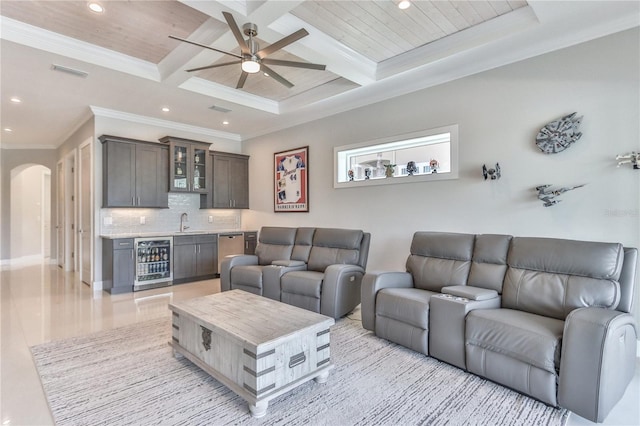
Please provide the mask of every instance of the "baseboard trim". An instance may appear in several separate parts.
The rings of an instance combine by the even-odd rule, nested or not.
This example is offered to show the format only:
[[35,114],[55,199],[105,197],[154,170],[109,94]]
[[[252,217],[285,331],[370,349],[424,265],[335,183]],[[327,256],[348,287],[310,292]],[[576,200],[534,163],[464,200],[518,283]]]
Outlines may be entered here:
[[[8,269],[19,268],[25,266],[36,265],[46,263],[51,263],[51,260],[49,258],[45,258],[41,255],[30,255],[16,258],[6,259],[1,259],[0,264],[4,269]],[[4,268],[5,266],[8,268]]]

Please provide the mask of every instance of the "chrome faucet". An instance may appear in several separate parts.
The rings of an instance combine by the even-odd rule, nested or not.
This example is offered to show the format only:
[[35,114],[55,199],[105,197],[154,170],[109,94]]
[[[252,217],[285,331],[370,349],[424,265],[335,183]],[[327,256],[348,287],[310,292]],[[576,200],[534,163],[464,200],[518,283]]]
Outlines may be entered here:
[[188,214],[185,212],[186,213],[182,213],[180,219],[180,232],[184,232],[187,229],[189,229],[189,226],[187,226],[183,223],[186,221],[188,221]]

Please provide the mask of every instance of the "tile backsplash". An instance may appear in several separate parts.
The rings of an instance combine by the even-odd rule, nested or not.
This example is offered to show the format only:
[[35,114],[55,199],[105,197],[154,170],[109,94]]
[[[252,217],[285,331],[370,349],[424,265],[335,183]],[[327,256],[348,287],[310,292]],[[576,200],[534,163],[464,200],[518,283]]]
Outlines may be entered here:
[[104,208],[100,210],[100,222],[99,227],[101,235],[170,232],[179,232],[181,214],[188,213],[188,219],[185,223],[189,231],[232,231],[241,229],[241,210],[234,210],[200,209],[200,194],[169,193],[168,209],[116,208]]

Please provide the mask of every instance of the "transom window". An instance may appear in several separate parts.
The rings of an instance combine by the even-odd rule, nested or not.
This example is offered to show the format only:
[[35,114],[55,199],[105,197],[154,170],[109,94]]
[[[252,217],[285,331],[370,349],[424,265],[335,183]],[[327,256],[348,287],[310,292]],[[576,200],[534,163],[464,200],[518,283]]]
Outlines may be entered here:
[[363,143],[334,148],[335,160],[335,173],[334,188],[341,188],[368,185],[376,185],[400,183],[408,183],[432,180],[453,179],[457,178],[457,125],[453,125]]

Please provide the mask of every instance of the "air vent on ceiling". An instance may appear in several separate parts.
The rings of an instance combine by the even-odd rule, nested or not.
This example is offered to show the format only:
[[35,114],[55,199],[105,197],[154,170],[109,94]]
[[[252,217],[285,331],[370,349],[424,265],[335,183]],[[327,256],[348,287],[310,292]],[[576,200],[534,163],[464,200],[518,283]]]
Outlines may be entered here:
[[212,105],[209,109],[220,112],[225,113],[231,112],[231,110],[229,109],[214,105]]
[[57,71],[64,72],[78,77],[85,78],[89,75],[88,74],[87,72],[71,68],[55,64],[52,64],[52,68],[50,69]]

